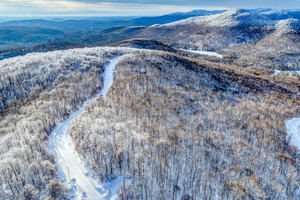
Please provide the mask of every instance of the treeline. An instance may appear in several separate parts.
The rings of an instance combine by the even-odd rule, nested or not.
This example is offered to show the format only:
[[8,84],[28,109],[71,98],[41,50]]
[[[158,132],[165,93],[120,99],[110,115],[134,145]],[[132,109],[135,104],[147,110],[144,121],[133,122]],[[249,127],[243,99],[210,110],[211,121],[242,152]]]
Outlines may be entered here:
[[100,97],[82,116],[74,121],[69,130],[76,144],[76,148],[91,164],[102,181],[108,181],[119,176],[129,177],[130,181],[125,182],[119,192],[120,199],[294,199],[300,196],[300,175],[298,169],[300,160],[294,147],[290,147],[286,140],[285,120],[300,112],[298,93],[299,82],[293,79],[285,80],[276,80],[263,72],[248,69],[242,70],[231,66],[221,65],[177,57],[169,54],[159,55],[143,53],[123,58],[117,66],[117,77],[105,100]]

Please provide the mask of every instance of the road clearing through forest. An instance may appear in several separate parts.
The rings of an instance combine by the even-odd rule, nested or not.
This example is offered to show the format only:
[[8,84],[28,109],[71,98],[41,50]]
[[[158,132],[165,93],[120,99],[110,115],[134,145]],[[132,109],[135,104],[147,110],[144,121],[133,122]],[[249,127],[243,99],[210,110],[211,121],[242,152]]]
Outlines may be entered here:
[[[74,195],[73,199],[85,199],[94,200],[109,199],[113,199],[117,190],[122,183],[122,179],[118,178],[113,182],[104,184],[100,183],[99,178],[89,169],[86,166],[75,149],[74,143],[71,137],[68,133],[68,129],[72,121],[77,117],[81,116],[85,112],[85,107],[82,107],[69,116],[68,119],[58,124],[55,128],[51,133],[47,146],[48,149],[55,155],[58,174],[59,179],[62,183],[66,184],[71,187],[71,191]],[[108,91],[113,82],[114,76],[115,67],[118,62],[121,58],[121,56],[109,60],[111,61],[105,68],[103,79],[104,83],[103,87],[100,93],[95,97],[89,100],[89,103],[96,98],[101,95],[105,98]]]

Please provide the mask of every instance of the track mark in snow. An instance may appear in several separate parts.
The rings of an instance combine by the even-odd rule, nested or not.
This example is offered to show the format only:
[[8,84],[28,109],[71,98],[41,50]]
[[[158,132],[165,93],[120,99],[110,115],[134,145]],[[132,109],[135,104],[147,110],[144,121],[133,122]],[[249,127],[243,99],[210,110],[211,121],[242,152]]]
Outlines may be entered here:
[[[81,116],[84,112],[86,108],[82,107],[76,111],[66,120],[57,125],[50,135],[47,147],[55,155],[59,178],[61,182],[69,184],[72,188],[73,192],[78,196],[75,198],[86,198],[90,200],[99,200],[113,197],[114,196],[120,181],[116,181],[109,184],[101,184],[98,177],[92,176],[94,177],[89,176],[90,172],[83,163],[79,155],[75,150],[74,144],[72,138],[68,133],[68,129],[71,123],[75,118]],[[104,76],[104,83],[103,87],[101,91],[96,97],[103,95],[104,98],[113,82],[115,67],[122,56],[111,59],[109,64],[105,67]],[[93,97],[90,101],[95,99]]]
[[297,147],[300,152],[300,118],[293,118],[293,119],[286,121],[285,126],[286,124],[287,134],[288,134],[287,139],[290,139],[290,142],[292,145]]

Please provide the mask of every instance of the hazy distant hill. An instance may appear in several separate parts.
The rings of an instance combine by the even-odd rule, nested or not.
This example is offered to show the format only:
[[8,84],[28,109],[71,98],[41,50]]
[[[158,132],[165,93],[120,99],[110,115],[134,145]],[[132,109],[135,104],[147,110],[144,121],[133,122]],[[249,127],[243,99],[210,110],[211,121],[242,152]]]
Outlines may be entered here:
[[31,47],[37,45],[37,44],[55,42],[68,40],[72,40],[72,38],[76,38],[80,37],[80,33],[66,33],[62,31],[53,29],[46,28],[26,27],[21,27],[15,26],[17,27],[0,27],[0,50],[3,50],[13,48],[22,47],[26,46],[27,47]]
[[126,24],[127,20],[117,20],[113,18],[112,19],[100,20],[72,20],[58,21],[54,21],[39,19],[29,20],[11,21],[0,23],[0,27],[12,26],[31,27],[48,28],[55,29],[63,31],[71,32],[84,31],[95,30],[99,30],[121,24]]
[[74,20],[76,19],[68,20],[64,20],[62,19],[58,21],[52,20],[39,19],[25,20],[17,20],[0,23],[0,27],[12,26],[31,27],[35,27],[55,29],[65,31],[71,32],[78,31],[89,31],[102,30],[110,27],[117,26],[149,26],[155,24],[162,24],[172,22],[183,19],[196,16],[202,16],[215,14],[220,13],[225,11],[223,10],[212,11],[200,10],[194,10],[194,11],[183,13],[173,13],[161,16],[151,17],[144,17],[136,18],[132,19],[132,17],[111,17],[96,19],[98,18],[92,19],[82,19]]

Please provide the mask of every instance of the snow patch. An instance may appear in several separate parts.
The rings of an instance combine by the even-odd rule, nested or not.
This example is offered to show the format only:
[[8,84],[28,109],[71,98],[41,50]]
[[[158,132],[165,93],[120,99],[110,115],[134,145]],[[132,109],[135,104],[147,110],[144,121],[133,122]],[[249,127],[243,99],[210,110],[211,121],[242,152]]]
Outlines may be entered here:
[[210,51],[196,50],[190,50],[182,49],[180,50],[188,51],[194,53],[200,54],[203,55],[214,56],[218,57],[222,59],[223,57],[224,56],[215,52]]
[[277,75],[278,74],[282,72],[279,70],[275,70],[273,74],[273,75]]
[[287,74],[290,78],[294,72],[295,73],[299,75],[300,75],[300,70],[292,71],[288,71],[274,70],[274,71],[273,75],[277,75],[281,73],[287,73]]
[[286,124],[287,133],[287,137],[286,139],[294,146],[296,146],[300,151],[300,118],[293,118],[293,119],[286,121],[285,126]]

